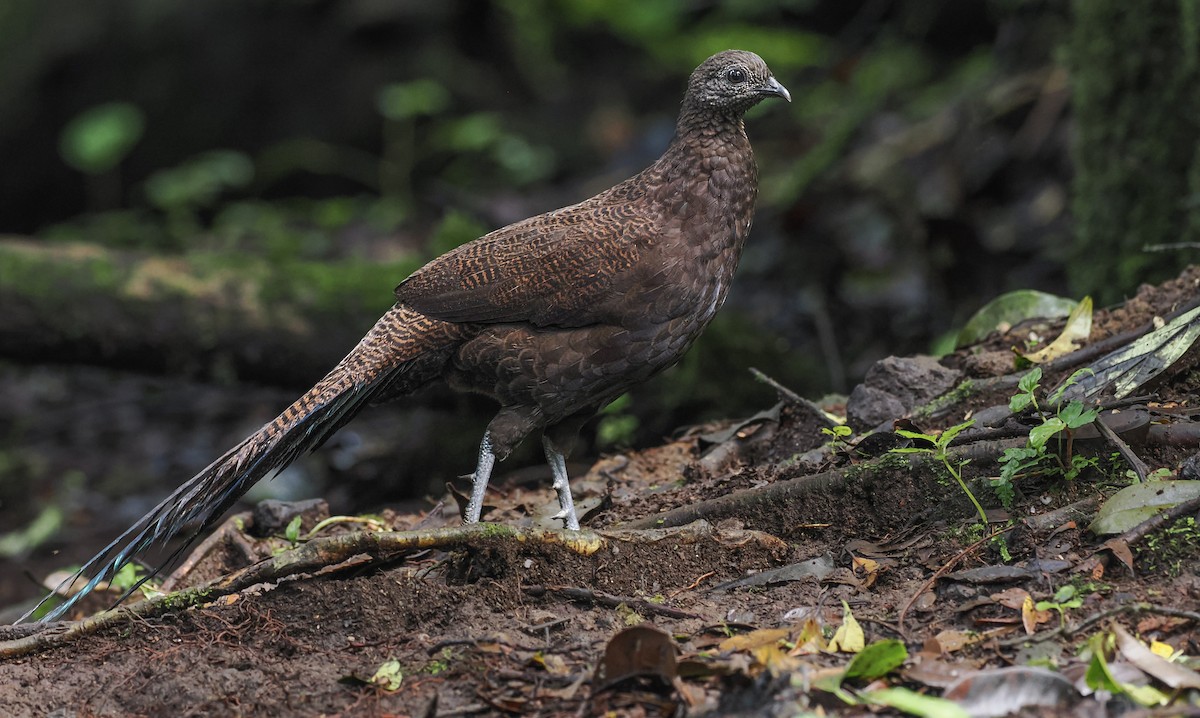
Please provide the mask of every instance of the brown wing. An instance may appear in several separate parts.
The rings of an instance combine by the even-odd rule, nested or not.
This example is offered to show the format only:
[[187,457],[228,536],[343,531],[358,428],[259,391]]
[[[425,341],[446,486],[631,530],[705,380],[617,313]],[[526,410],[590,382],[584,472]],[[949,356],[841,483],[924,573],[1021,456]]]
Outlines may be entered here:
[[540,326],[586,326],[602,318],[604,302],[618,293],[656,230],[650,221],[630,214],[628,207],[575,205],[502,228],[438,257],[406,279],[394,290],[398,300],[425,315],[443,321],[493,323],[525,321]]

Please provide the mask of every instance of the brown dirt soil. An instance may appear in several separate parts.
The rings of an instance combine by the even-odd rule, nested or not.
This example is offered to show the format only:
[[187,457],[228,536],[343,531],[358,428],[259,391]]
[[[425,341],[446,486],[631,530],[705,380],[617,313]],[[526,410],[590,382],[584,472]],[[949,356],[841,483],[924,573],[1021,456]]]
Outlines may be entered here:
[[[1185,614],[1200,610],[1200,540],[1184,521],[1131,540],[1135,573],[1120,564],[1080,522],[1042,517],[1081,499],[1106,497],[1128,483],[1124,464],[1100,448],[1098,465],[1071,482],[1047,475],[1018,479],[1014,503],[1002,508],[985,480],[998,474],[994,451],[977,457],[964,470],[997,529],[1006,528],[1007,562],[994,542],[981,541],[973,508],[946,470],[934,462],[867,448],[831,444],[808,409],[785,402],[779,412],[742,423],[705,427],[664,446],[604,459],[574,483],[589,526],[609,537],[605,548],[586,556],[554,544],[490,537],[458,551],[428,550],[258,585],[207,604],[126,621],[50,650],[0,660],[0,715],[13,716],[365,715],[370,716],[534,715],[790,715],[801,709],[859,713],[829,692],[807,688],[810,676],[848,664],[849,654],[805,650],[806,624],[828,639],[843,622],[844,602],[872,641],[899,638],[909,657],[885,682],[938,696],[954,677],[980,668],[1048,661],[1069,677],[1082,673],[1078,647],[1115,620],[1145,640],[1158,639],[1191,656],[1200,653],[1200,626]],[[1127,305],[1097,313],[1092,341],[1141,326],[1194,300],[1200,272],[1193,269],[1175,281],[1141,291]],[[1162,422],[1190,423],[1198,379],[1185,356],[1141,403]],[[489,520],[512,526],[534,526],[554,501],[549,488],[507,485],[497,480]],[[284,539],[252,539],[233,530],[184,580],[187,585],[246,565],[246,552],[267,556],[288,546]],[[1024,327],[946,359],[976,379],[1011,370],[1011,358],[996,359],[1028,336]],[[1131,447],[1152,468],[1168,468],[1185,478],[1197,443],[1147,442]],[[686,506],[706,513],[709,527],[623,533],[622,525]],[[1005,404],[1012,388],[1001,388],[917,420],[927,432],[961,422],[971,410]],[[822,557],[829,564],[821,576],[729,587],[722,585],[759,572]],[[1057,613],[1027,614],[1030,634],[1022,623],[1022,596],[1044,601],[1070,583],[1083,601],[1067,611],[1060,630]],[[659,627],[669,638],[643,633],[627,650],[640,668],[620,681],[615,635],[640,621]],[[384,515],[383,522],[396,529],[453,526],[457,512],[443,506],[426,513]],[[394,691],[370,679],[391,660],[403,674]],[[771,493],[810,474],[828,477],[804,490]],[[677,659],[654,652],[658,640],[673,641]],[[1056,715],[1066,704],[1022,715]],[[334,533],[360,528],[340,523]]]

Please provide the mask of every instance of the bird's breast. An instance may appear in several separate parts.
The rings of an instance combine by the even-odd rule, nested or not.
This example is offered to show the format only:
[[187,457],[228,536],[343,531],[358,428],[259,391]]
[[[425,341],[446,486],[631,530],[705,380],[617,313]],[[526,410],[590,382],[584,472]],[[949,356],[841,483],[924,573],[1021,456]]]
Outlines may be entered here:
[[684,318],[702,328],[711,320],[723,303],[739,261],[752,219],[756,187],[753,165],[717,157],[695,173],[693,182],[677,183],[675,193],[665,199],[660,233],[649,252],[644,255],[639,279],[634,284],[632,301],[643,308],[646,319],[652,322],[671,322]]

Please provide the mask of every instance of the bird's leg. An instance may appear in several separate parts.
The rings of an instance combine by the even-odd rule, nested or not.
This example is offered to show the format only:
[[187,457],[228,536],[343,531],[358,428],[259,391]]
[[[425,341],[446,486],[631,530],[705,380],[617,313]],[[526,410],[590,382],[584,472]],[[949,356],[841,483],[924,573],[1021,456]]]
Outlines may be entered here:
[[479,522],[485,493],[497,456],[493,453],[490,432],[485,431],[480,447],[477,467],[472,477],[472,493],[463,520],[463,524],[473,524]]
[[560,509],[551,519],[562,519],[567,530],[579,530],[580,526],[575,510],[567,473],[565,455],[555,445],[549,437],[543,436],[543,444],[547,460],[553,474],[553,487],[557,493]]

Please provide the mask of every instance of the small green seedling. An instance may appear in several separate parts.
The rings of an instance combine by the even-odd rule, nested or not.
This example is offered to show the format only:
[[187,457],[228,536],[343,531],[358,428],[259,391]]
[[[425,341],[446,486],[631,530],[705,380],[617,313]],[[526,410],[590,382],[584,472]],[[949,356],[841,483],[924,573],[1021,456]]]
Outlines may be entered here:
[[949,445],[957,435],[974,424],[974,419],[946,429],[939,434],[934,435],[900,429],[895,430],[898,435],[911,440],[925,442],[932,446],[920,446],[895,448],[890,451],[896,453],[915,453],[928,454],[941,463],[959,485],[979,514],[981,523],[986,526],[988,522],[986,513],[962,477],[962,470],[970,460],[959,460],[950,454]]
[[163,594],[158,589],[158,584],[145,581],[146,571],[141,566],[131,563],[121,567],[109,582],[109,587],[114,591],[123,594],[132,590],[136,587],[140,589],[143,595],[150,599]]
[[302,517],[298,515],[291,519],[288,525],[284,528],[283,538],[288,541],[289,546],[279,546],[277,545],[272,548],[272,555],[277,556],[299,546],[301,540],[300,531],[302,521]]
[[[1078,399],[1061,404],[1063,394],[1085,370],[1081,370],[1070,377],[1047,400],[1048,405],[1057,407],[1055,414],[1042,416],[1042,423],[1030,429],[1026,446],[1006,449],[1000,458],[1001,470],[1000,476],[992,480],[992,486],[1004,506],[1011,507],[1014,493],[1012,486],[1013,480],[1021,475],[1035,473],[1058,473],[1068,480],[1074,480],[1084,469],[1097,465],[1097,460],[1072,454],[1072,444],[1075,430],[1096,421],[1099,412],[1093,408],[1086,408]],[[1010,399],[1009,407],[1015,414],[1032,407],[1035,412],[1043,412],[1036,398],[1042,376],[1041,367],[1035,367],[1019,379],[1018,390]],[[1066,436],[1065,459],[1047,450],[1048,440],[1064,432]]]
[[854,431],[848,426],[841,423],[830,428],[821,428],[821,433],[831,437],[833,440],[843,440],[851,435]]
[[1040,601],[1035,604],[1035,608],[1040,611],[1054,610],[1059,614],[1060,626],[1065,627],[1065,611],[1082,606],[1083,600],[1073,585],[1067,584],[1057,590],[1052,601]]
[[302,520],[301,516],[297,515],[290,521],[285,530],[285,537],[293,546],[298,545],[300,538],[300,532]]

